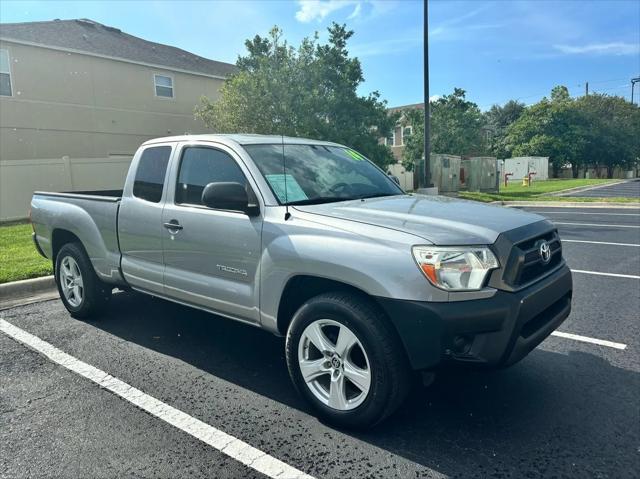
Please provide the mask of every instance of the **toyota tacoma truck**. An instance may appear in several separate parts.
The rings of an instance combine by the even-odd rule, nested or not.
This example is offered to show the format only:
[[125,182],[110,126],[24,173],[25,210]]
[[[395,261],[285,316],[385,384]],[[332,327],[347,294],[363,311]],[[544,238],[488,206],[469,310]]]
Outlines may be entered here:
[[62,302],[73,318],[99,316],[115,288],[138,291],[252,325],[285,337],[286,360],[293,384],[323,420],[345,427],[369,427],[385,419],[404,401],[414,371],[432,372],[453,365],[501,368],[522,359],[563,322],[571,310],[572,276],[562,256],[561,242],[555,226],[543,217],[518,210],[443,197],[406,194],[393,179],[358,152],[340,144],[306,139],[255,135],[199,135],[155,139],[145,142],[134,155],[123,191],[71,193],[35,192],[30,206],[36,250],[54,263],[55,277]]

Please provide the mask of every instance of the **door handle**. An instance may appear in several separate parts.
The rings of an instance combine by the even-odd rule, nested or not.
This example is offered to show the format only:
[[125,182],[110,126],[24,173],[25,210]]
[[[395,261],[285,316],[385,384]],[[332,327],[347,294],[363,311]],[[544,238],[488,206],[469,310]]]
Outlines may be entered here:
[[178,231],[183,229],[183,226],[178,223],[177,220],[170,220],[172,221],[163,224],[164,227],[169,230],[174,230]]

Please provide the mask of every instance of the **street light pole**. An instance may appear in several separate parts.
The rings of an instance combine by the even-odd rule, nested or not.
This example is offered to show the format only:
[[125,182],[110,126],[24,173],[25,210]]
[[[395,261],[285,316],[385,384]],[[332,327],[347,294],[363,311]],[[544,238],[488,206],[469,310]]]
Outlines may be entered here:
[[425,188],[432,187],[430,173],[430,114],[429,91],[429,66],[428,43],[428,0],[424,0],[424,24],[423,28],[424,38],[424,46],[423,50],[424,60],[424,157],[425,159],[423,165],[424,171],[421,177],[420,187]]

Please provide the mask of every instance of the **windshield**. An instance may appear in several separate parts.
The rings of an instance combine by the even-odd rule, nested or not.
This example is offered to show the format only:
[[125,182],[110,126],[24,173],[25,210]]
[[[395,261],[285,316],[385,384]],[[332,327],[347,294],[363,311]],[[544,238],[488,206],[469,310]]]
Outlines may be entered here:
[[362,155],[348,148],[322,145],[284,145],[286,172],[283,166],[283,146],[279,144],[244,145],[281,205],[308,204],[404,194],[400,187],[388,176]]

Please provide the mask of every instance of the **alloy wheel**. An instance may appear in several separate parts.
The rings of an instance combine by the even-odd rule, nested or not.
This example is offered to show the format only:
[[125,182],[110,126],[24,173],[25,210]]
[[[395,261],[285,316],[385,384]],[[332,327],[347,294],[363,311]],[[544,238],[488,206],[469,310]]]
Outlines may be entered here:
[[79,307],[82,303],[84,295],[84,288],[82,275],[76,261],[70,256],[65,256],[61,262],[59,275],[61,288],[66,299],[69,304],[74,307]]
[[339,322],[328,319],[319,319],[308,325],[302,333],[298,346],[298,360],[301,373],[306,385],[315,397],[322,403],[331,408],[342,411],[354,409],[364,402],[369,392],[371,385],[371,370],[366,351],[354,333],[347,327]]

